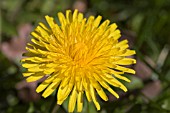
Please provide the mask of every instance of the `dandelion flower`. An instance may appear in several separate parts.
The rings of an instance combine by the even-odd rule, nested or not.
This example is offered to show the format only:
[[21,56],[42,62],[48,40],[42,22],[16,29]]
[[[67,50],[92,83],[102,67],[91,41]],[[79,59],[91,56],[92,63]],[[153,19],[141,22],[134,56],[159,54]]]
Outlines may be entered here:
[[120,37],[120,30],[117,29],[117,25],[115,23],[111,24],[110,23],[109,19],[101,23],[102,16],[95,17],[91,15],[88,19],[84,18],[82,13],[79,13],[77,9],[73,13],[69,10],[67,10],[65,15],[60,12],[58,13],[59,25],[55,22],[53,17],[45,16],[47,22],[49,27],[42,23],[39,24],[31,34],[34,37],[30,40],[34,43],[28,43],[26,48],[28,53],[23,54],[28,57],[22,59],[22,66],[28,70],[22,76],[26,77],[27,82],[31,82],[36,81],[46,76],[46,79],[37,87],[36,92],[43,92],[42,96],[46,98],[54,92],[58,87],[57,96],[57,104],[61,105],[65,99],[69,97],[68,111],[73,112],[77,102],[77,111],[81,113],[83,106],[83,95],[86,95],[88,102],[92,101],[98,110],[100,110],[100,106],[97,100],[96,95],[97,93],[103,100],[107,101],[109,99],[103,89],[107,90],[117,98],[120,96],[109,86],[113,86],[121,89],[126,92],[127,89],[118,79],[130,82],[130,80],[121,74],[128,73],[135,74],[134,70],[124,66],[136,63],[136,60],[128,57],[136,53],[134,52],[136,51],[128,49],[128,41],[124,40],[119,42],[118,40]]

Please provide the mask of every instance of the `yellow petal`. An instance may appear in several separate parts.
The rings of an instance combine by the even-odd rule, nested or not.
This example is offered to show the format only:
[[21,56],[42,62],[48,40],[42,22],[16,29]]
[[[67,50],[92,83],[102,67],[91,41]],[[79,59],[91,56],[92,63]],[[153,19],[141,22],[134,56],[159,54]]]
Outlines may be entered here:
[[43,93],[42,95],[45,99],[47,97],[52,93],[53,93],[56,88],[58,87],[59,83],[60,82],[54,82],[56,83],[51,83]]
[[29,68],[34,67],[39,65],[37,64],[30,64],[26,63],[21,65],[26,68]]
[[37,50],[26,47],[26,50],[33,53],[38,54],[40,53],[38,52],[37,51]]
[[104,75],[100,75],[101,77],[102,78],[107,82],[113,86],[118,87],[120,87],[121,86],[119,82],[115,81],[114,80],[113,76],[109,75],[110,74],[106,74]]
[[50,74],[56,71],[55,70],[54,68],[48,68],[50,69],[47,68],[44,72],[44,74]]
[[118,30],[116,30],[109,35],[109,37],[113,37],[115,39],[113,40],[118,40],[118,39],[120,36],[120,30],[116,29]]
[[42,83],[37,87],[36,92],[38,93],[44,90],[49,84],[50,83],[46,83],[44,82]]
[[119,96],[115,91],[110,88],[106,89],[113,95],[117,98],[119,98]]
[[125,72],[135,74],[135,71],[132,69],[120,66],[117,66],[115,69]]
[[[120,41],[117,45],[116,43],[116,46],[122,46],[128,43],[128,40],[124,40]],[[118,32],[118,31],[117,30],[117,32]]]
[[[51,76],[50,76],[37,87],[36,92],[38,93],[44,90],[53,80],[55,76],[55,75]],[[60,82],[61,79],[59,79],[56,83]]]
[[90,84],[92,84],[92,86],[96,89],[100,90],[101,88],[99,84],[94,78],[90,78],[89,81],[90,79]]
[[55,36],[57,37],[59,33],[60,35],[61,31],[60,27],[56,24],[54,22],[54,18],[47,16],[45,16],[46,20],[50,27]]
[[88,101],[91,102],[92,100],[90,93],[90,91],[88,90],[86,90],[85,93]]
[[51,32],[46,26],[44,23],[40,22],[39,25],[44,29],[50,33]]
[[62,14],[64,13],[59,12],[58,15],[58,17],[62,27],[65,27],[66,25],[66,19],[64,15]]
[[34,75],[30,76],[25,80],[28,82],[33,82],[38,80],[44,77],[43,73],[35,73]]
[[99,25],[102,18],[102,16],[98,16],[94,21],[93,26],[97,28]]
[[68,96],[70,93],[72,89],[72,87],[70,90],[69,85],[68,85],[63,88],[60,86],[58,91],[57,98],[57,104],[61,105]]
[[26,77],[31,75],[35,73],[23,73],[23,76]]
[[66,13],[66,19],[68,23],[71,23],[72,21],[72,15],[71,10],[67,10]]
[[119,88],[121,88],[125,93],[127,90],[127,88],[120,82],[115,78],[114,77],[111,81],[111,82],[115,82],[119,84],[120,85]]
[[92,23],[94,22],[94,16],[90,16],[87,21],[86,27],[87,25],[90,29]]
[[97,92],[102,99],[106,101],[108,100],[108,98],[102,88],[101,89],[97,90],[99,89],[96,89]]
[[76,88],[75,86],[70,97],[68,107],[68,111],[72,113],[74,111],[76,103],[77,95]]
[[78,94],[77,105],[77,112],[81,112],[83,107],[83,92],[79,92]]
[[99,27],[99,29],[105,30],[108,26],[110,22],[109,20],[105,20]]
[[137,53],[133,50],[128,50],[123,54],[118,55],[121,56],[130,56],[135,54]]
[[78,11],[76,8],[73,14],[73,22],[77,19]]
[[82,22],[83,18],[83,14],[81,13],[79,13],[78,16],[78,21],[81,22]]
[[110,88],[108,84],[102,81],[102,82],[99,81],[100,84],[112,94],[117,98],[119,98],[119,95],[114,91]]
[[44,47],[44,44],[34,38],[31,39],[31,40],[33,43],[38,45]]
[[50,38],[50,34],[41,27],[40,26],[36,26],[38,27],[34,30],[39,33],[44,40],[48,42]]
[[118,74],[114,74],[114,76],[127,82],[131,82],[129,79],[124,76],[122,76]]
[[92,85],[90,85],[90,93],[93,101],[98,111],[99,109],[100,111],[100,106],[98,102],[97,101],[94,89]]
[[37,66],[35,67],[28,68],[28,71],[31,72],[40,72],[44,70],[38,66]]
[[116,40],[118,40],[121,36],[121,34],[117,34],[112,37]]
[[125,58],[121,60],[115,62],[115,64],[124,65],[128,65],[137,63],[136,62],[136,60],[131,58]]
[[111,32],[115,31],[117,27],[118,26],[114,23],[109,26]]
[[70,76],[67,77],[65,77],[62,81],[60,85],[62,89],[64,87],[69,83],[70,79]]

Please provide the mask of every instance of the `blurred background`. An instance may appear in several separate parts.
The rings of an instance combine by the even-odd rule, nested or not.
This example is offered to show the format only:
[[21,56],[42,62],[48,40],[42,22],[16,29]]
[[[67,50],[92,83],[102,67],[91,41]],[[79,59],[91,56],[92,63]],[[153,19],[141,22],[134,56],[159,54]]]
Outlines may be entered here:
[[44,16],[47,15],[54,16],[57,22],[57,11],[65,12],[66,9],[79,9],[79,11],[84,13],[87,18],[90,15],[103,15],[103,20],[108,19],[113,23],[114,22],[118,24],[119,28],[122,32],[122,36],[120,40],[128,39],[131,49],[135,49],[137,53],[134,57],[137,61],[137,64],[132,66],[136,71],[136,75],[124,75],[131,79],[132,83],[123,83],[128,87],[129,91],[125,93],[119,90],[117,91],[120,95],[120,99],[116,99],[108,93],[109,101],[105,102],[98,97],[102,109],[98,112],[92,102],[89,104],[85,98],[83,113],[170,113],[170,0],[71,0],[0,0],[0,67],[0,113],[67,113],[67,106],[68,102],[67,99],[61,107],[55,107],[56,97],[52,95],[45,99],[35,92],[36,87],[41,81],[30,83],[26,83],[21,73],[25,70],[21,66],[20,60],[25,50],[26,43],[30,41],[30,33],[38,24],[38,22],[45,22]]

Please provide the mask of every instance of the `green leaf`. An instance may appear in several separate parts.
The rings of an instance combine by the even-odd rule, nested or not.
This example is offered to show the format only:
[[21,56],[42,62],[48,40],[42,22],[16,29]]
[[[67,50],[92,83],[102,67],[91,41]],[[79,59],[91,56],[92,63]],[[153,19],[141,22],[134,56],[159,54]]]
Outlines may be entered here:
[[140,104],[136,104],[130,108],[131,109],[126,112],[127,113],[138,113],[139,112],[140,113],[142,110],[142,105]]
[[125,85],[128,89],[132,90],[135,89],[142,88],[144,85],[141,79],[137,77],[133,76],[129,76],[129,79],[132,81],[129,83],[125,83]]
[[[1,22],[2,26],[1,24],[2,28],[2,30],[0,27],[1,30],[0,31],[3,31],[1,32],[9,36],[13,36],[17,35],[17,32],[16,27],[17,26],[13,25],[14,24],[8,21],[6,21],[8,20],[2,17],[1,18]],[[3,37],[2,36],[2,38],[3,38]]]

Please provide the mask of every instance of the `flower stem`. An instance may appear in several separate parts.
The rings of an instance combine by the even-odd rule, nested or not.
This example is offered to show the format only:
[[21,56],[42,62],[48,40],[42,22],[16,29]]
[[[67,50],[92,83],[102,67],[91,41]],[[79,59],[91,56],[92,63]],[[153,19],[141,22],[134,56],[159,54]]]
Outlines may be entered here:
[[56,104],[53,109],[51,113],[57,113],[58,109],[59,111],[60,106],[57,104]]
[[57,100],[56,96],[57,98],[57,92],[56,90],[54,97],[54,98],[51,104],[49,111],[49,113],[57,113],[57,111],[58,111],[60,106],[57,104],[56,105]]

